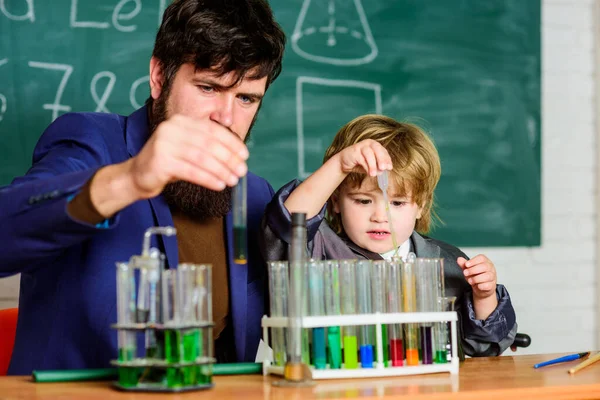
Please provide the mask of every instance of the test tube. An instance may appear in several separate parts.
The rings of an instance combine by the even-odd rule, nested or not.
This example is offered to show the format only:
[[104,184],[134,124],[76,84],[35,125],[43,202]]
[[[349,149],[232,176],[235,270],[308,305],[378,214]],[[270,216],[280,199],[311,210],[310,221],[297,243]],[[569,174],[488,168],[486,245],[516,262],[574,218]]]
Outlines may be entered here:
[[233,206],[232,204],[234,239],[234,262],[238,264],[247,264],[247,183],[247,179],[245,175],[239,179],[237,185],[232,189]]
[[[129,325],[136,322],[136,304],[135,281],[133,270],[126,262],[116,262],[117,275],[117,301],[118,305],[117,312],[117,321],[119,325]],[[136,356],[136,332],[132,330],[119,329],[118,334],[119,361],[132,361]]]
[[[372,278],[371,282],[372,286],[372,308],[374,313],[386,313],[387,307],[386,295],[387,295],[386,285],[388,264],[385,260],[378,260],[373,261],[372,274]],[[375,355],[378,363],[386,367],[389,363],[389,354],[388,343],[387,326],[383,324],[381,328],[382,338],[381,346],[382,348],[382,352],[381,359],[377,351]]]
[[[285,261],[273,261],[269,263],[269,277],[270,299],[270,312],[272,317],[287,317],[288,287],[288,263]],[[275,365],[285,366],[286,358],[285,335],[285,328],[272,328],[272,341]]]
[[[450,331],[450,321],[436,325],[436,342],[435,363],[447,363],[452,354],[452,345],[448,334]],[[447,297],[443,297],[441,302],[442,306],[442,311],[447,312],[454,311],[454,305],[456,298],[455,296],[449,296]]]
[[[339,260],[340,289],[341,295],[341,310],[343,315],[352,315],[356,314],[356,260]],[[357,335],[355,326],[344,326],[343,331],[343,342],[344,364],[344,368],[349,369],[354,369],[358,367],[357,352],[358,354],[357,343]]]
[[305,315],[307,302],[306,283],[306,255],[307,251],[306,232],[306,213],[292,213],[292,235],[289,256],[289,282],[288,309],[289,321],[287,355],[286,367],[284,370],[284,377],[286,380],[298,382],[305,380],[303,364],[306,360],[307,354],[309,355],[306,341],[307,335],[303,334],[302,325],[302,317]]
[[[428,258],[417,258],[416,262],[417,288],[417,310],[420,312],[434,312],[438,311],[438,293],[437,286],[438,266],[434,259]],[[420,327],[420,338],[422,353],[422,360],[423,364],[433,364],[432,323],[422,323]]]
[[[358,314],[372,314],[372,309],[371,276],[372,264],[371,260],[359,260],[356,264],[356,286]],[[373,368],[373,363],[374,357],[373,353],[374,337],[372,325],[360,326],[360,347],[359,349],[361,365],[362,368]]]
[[[325,316],[324,287],[323,283],[324,277],[324,271],[325,263],[321,261],[310,260],[308,264],[309,290],[309,315],[314,316]],[[326,349],[325,328],[322,327],[312,328],[312,357],[314,365],[316,369],[325,369],[327,362]]]
[[[444,265],[444,258],[433,258],[430,262],[432,263],[433,275],[432,279],[434,291],[434,296],[436,300],[435,311],[441,312],[448,311],[453,311],[453,301],[450,305],[451,309],[446,308],[448,305],[445,301]],[[447,360],[447,356],[448,328],[447,330],[448,322],[439,322],[434,325],[435,345],[435,363],[445,363]]]
[[[387,309],[389,313],[399,313],[403,311],[402,302],[402,260],[398,257],[393,257],[389,264],[387,279]],[[404,355],[404,347],[402,330],[400,324],[390,324],[388,330],[390,342],[390,353],[391,363],[394,367],[403,365]]]
[[[197,347],[196,357],[213,359],[213,349],[214,343],[213,339],[212,290],[212,264],[197,264],[195,277],[196,283],[193,289],[193,303],[195,307],[196,320],[205,327],[197,330],[198,348]],[[196,379],[198,384],[209,384],[212,380],[212,369],[211,364],[201,364],[196,367],[197,378]]]
[[[341,315],[340,298],[339,269],[339,263],[335,260],[325,261],[324,278],[324,287],[326,288],[324,292],[325,302],[325,307],[326,315],[334,316]],[[332,326],[327,328],[328,358],[330,368],[335,369],[341,368],[342,355],[341,350],[340,326]]]
[[[402,290],[403,306],[404,312],[417,312],[416,295],[416,287],[415,270],[416,257],[414,253],[409,253],[406,261],[402,266]],[[412,323],[405,324],[405,331],[406,361],[407,365],[414,366],[419,364],[418,343],[418,324]]]

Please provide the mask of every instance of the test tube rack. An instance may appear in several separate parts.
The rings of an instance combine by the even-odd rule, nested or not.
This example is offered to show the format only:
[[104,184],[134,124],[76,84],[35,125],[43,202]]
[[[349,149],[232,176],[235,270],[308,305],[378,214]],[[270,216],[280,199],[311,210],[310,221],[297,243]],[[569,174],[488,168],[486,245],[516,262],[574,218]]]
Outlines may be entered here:
[[[133,255],[128,262],[117,262],[117,323],[110,326],[117,332],[119,350],[118,359],[110,361],[118,370],[118,381],[113,383],[116,388],[127,391],[154,392],[181,392],[212,388],[212,366],[216,361],[212,356],[212,330],[214,325],[212,321],[211,268],[210,264],[179,264],[178,269],[164,270],[164,256],[155,248],[150,248],[150,237],[156,234],[171,236],[177,231],[171,227],[152,227],[145,232],[141,255]],[[142,350],[138,343],[144,343]]]
[[[453,375],[459,374],[459,359],[457,351],[457,314],[454,310],[447,312],[415,312],[360,314],[350,315],[301,317],[301,323],[302,329],[322,328],[339,326],[343,327],[352,326],[375,326],[376,334],[376,342],[375,349],[377,356],[377,360],[383,360],[383,336],[382,331],[386,325],[393,324],[450,322],[451,358],[449,362],[437,364],[423,364],[411,366],[406,365],[392,367],[380,362],[375,361],[372,368],[359,368],[346,369],[343,365],[338,369],[317,369],[311,366],[312,378],[317,380],[327,379],[361,378],[384,377],[438,373],[448,372]],[[262,320],[263,334],[263,341],[269,344],[269,328],[289,328],[289,320],[285,317],[273,317],[263,316]],[[283,375],[284,366],[275,365],[269,360],[264,360],[263,365],[263,375]]]

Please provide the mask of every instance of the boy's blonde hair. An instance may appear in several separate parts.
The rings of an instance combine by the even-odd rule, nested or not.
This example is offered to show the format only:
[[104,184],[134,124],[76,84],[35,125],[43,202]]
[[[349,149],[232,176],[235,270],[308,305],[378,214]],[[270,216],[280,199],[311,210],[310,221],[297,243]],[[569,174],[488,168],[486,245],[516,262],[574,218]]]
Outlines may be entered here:
[[[366,139],[371,139],[380,143],[388,152],[392,161],[393,169],[390,173],[390,184],[395,183],[399,191],[398,195],[405,196],[410,195],[411,199],[422,209],[422,217],[416,221],[415,230],[421,233],[427,233],[432,225],[432,218],[439,219],[433,210],[434,200],[434,190],[439,180],[441,173],[441,168],[439,156],[434,144],[425,132],[417,126],[409,123],[399,122],[391,118],[380,115],[371,114],[358,117],[348,123],[339,130],[324,156],[324,163],[330,158],[344,149]],[[349,185],[353,188],[360,187],[367,174],[351,172],[334,192],[333,196],[339,195],[340,188],[344,185]],[[327,207],[329,224],[336,233],[342,233],[343,229],[340,216],[333,211],[333,203],[329,201]]]

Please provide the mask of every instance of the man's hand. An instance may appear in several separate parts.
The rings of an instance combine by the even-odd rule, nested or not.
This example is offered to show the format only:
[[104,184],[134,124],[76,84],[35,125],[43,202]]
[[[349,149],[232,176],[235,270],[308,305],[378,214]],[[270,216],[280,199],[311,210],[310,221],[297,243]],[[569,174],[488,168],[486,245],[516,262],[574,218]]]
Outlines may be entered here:
[[105,218],[111,217],[119,211],[136,201],[154,197],[160,194],[168,183],[183,180],[218,191],[228,186],[234,186],[240,177],[246,174],[247,170],[246,160],[249,154],[246,146],[239,137],[226,128],[211,120],[196,120],[180,115],[176,115],[160,124],[138,154],[134,157],[122,163],[110,165],[102,168],[96,173],[90,183],[90,198],[94,208]]
[[137,191],[140,198],[149,198],[160,194],[167,183],[180,180],[187,181],[214,190],[221,190],[227,186],[234,186],[240,177],[246,174],[247,166],[245,161],[248,157],[248,150],[240,138],[226,128],[210,120],[199,121],[180,115],[176,115],[160,124],[138,155],[131,160],[129,172],[133,189]]

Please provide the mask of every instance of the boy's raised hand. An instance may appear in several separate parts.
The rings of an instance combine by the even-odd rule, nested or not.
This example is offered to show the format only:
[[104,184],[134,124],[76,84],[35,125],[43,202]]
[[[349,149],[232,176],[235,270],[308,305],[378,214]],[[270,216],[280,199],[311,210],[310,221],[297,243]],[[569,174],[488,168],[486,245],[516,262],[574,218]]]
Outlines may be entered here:
[[354,145],[347,148],[340,152],[340,162],[341,168],[344,173],[357,172],[365,172],[370,176],[376,176],[380,171],[392,169],[392,162],[388,152],[381,144],[371,139],[367,139],[359,142]]
[[462,257],[458,257],[457,262],[463,271],[466,280],[471,286],[473,290],[473,296],[474,300],[487,298],[491,296],[495,296],[497,280],[496,270],[494,264],[484,255],[481,254],[469,260]]

